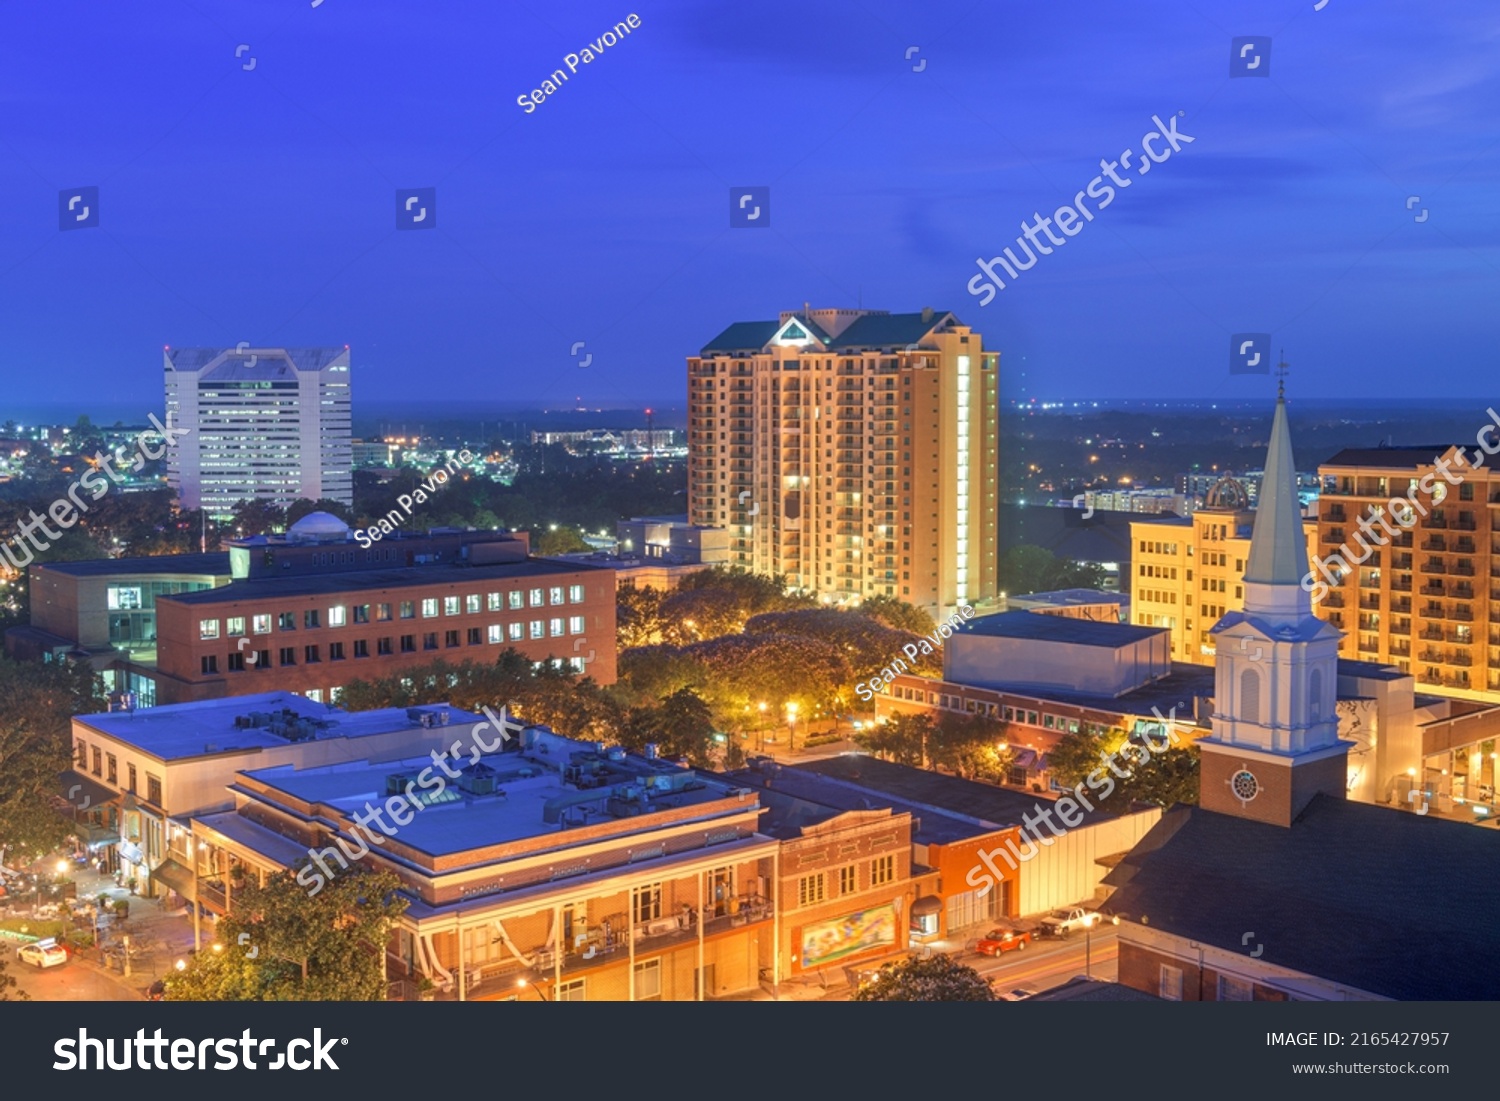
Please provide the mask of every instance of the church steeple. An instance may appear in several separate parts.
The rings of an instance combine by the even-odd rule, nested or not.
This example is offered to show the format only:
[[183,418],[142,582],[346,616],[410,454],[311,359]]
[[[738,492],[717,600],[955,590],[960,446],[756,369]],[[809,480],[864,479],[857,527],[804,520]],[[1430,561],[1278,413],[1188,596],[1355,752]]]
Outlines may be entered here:
[[1245,611],[1281,618],[1311,615],[1311,599],[1301,583],[1310,568],[1286,409],[1285,390],[1285,359],[1279,366],[1278,396],[1273,417],[1269,445],[1256,511],[1245,579]]
[[1301,584],[1308,571],[1308,556],[1286,409],[1283,361],[1263,480],[1256,511],[1244,585],[1244,610],[1228,612],[1210,629],[1217,643],[1213,735],[1200,741],[1200,805],[1206,809],[1288,826],[1313,796],[1322,792],[1342,797],[1346,789],[1348,742],[1339,740],[1336,705],[1340,630],[1312,613],[1310,594]]

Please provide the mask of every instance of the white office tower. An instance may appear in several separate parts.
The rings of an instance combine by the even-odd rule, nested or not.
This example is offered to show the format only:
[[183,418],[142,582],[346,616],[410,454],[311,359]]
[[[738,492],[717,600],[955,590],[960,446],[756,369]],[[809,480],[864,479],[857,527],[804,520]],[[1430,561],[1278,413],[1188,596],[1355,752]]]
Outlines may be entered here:
[[188,430],[168,453],[168,476],[183,509],[206,508],[215,519],[228,518],[242,499],[285,507],[299,498],[328,499],[353,506],[349,348],[251,348],[242,345],[228,350],[201,348],[166,349],[164,356],[166,410],[173,426]]

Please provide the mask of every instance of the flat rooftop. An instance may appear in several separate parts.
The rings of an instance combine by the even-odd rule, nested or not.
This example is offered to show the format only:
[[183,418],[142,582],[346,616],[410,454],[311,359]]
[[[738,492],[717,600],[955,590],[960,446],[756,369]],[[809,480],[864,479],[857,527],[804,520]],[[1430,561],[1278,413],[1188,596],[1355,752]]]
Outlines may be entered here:
[[[651,812],[729,799],[736,785],[701,775],[668,762],[629,757],[617,762],[609,781],[585,790],[565,780],[558,769],[572,758],[593,758],[593,745],[548,733],[545,753],[532,749],[481,755],[476,763],[468,753],[451,763],[466,774],[483,765],[496,788],[495,793],[471,794],[463,790],[461,778],[446,778],[440,769],[428,775],[444,777],[439,800],[416,811],[408,825],[394,827],[393,837],[406,846],[433,857],[451,856],[492,845],[548,835],[558,835],[560,848],[570,843],[563,821],[589,825],[618,820],[624,833],[651,825]],[[388,777],[412,777],[435,764],[430,754],[406,759],[376,762],[362,761],[300,769],[290,765],[243,771],[242,775],[292,798],[326,806],[351,817],[388,800]],[[636,815],[612,813],[606,806],[612,793],[623,787],[643,789],[656,779],[673,786],[653,790]],[[378,821],[371,827],[379,835]]]
[[[312,739],[356,738],[418,728],[421,720],[409,716],[407,708],[391,708],[349,713],[286,691],[154,707],[132,712],[120,711],[77,716],[75,722],[132,746],[166,762],[215,755],[233,751],[280,747],[296,743],[268,728],[237,725],[235,720],[256,713],[281,717],[287,714],[319,724]],[[439,704],[411,710],[447,713],[450,726],[478,723],[486,717]]]
[[1012,611],[974,618],[956,628],[956,634],[970,634],[988,637],[1011,638],[1037,642],[1050,642],[1111,648],[1126,646],[1147,638],[1168,633],[1165,628],[1151,628],[1036,614],[1028,611]]
[[752,767],[725,774],[734,783],[757,789],[762,805],[768,809],[762,818],[760,832],[779,839],[796,838],[805,827],[818,825],[846,812],[888,809],[894,814],[910,813],[912,820],[912,840],[919,844],[947,844],[991,832],[996,826],[983,821],[892,798],[881,793],[878,798],[869,789],[817,772],[771,763],[768,769]]
[[[913,815],[924,815],[933,810],[987,824],[990,829],[1021,825],[1023,816],[1034,811],[1039,804],[1050,805],[1054,796],[1039,793],[1021,792],[884,761],[874,757],[858,754],[844,754],[783,769],[781,774],[805,772],[842,782],[868,791],[874,805],[890,805],[893,799],[914,808]],[[1119,816],[1100,809],[1092,813],[1090,823]],[[972,829],[964,837],[976,836]]]
[[1013,594],[1008,598],[1013,601],[1038,602],[1046,602],[1063,605],[1114,604],[1118,605],[1130,602],[1129,593],[1109,592],[1101,590],[1078,588],[1020,594]]
[[353,571],[317,576],[240,580],[216,589],[158,597],[158,599],[199,606],[300,596],[372,591],[490,580],[497,581],[560,576],[584,570],[608,568],[581,562],[560,562],[529,558],[526,562],[477,566],[424,566]]
[[230,556],[228,551],[202,554],[187,554],[61,562],[38,565],[32,568],[80,577],[132,575],[196,574],[230,576]]

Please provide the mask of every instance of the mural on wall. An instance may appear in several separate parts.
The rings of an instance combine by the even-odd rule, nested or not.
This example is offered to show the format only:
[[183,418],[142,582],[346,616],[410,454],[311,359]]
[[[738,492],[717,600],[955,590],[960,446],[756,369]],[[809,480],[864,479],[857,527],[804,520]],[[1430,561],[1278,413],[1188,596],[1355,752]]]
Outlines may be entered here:
[[894,947],[897,936],[897,914],[893,902],[837,918],[804,926],[801,931],[801,966],[805,968],[819,966],[879,947]]

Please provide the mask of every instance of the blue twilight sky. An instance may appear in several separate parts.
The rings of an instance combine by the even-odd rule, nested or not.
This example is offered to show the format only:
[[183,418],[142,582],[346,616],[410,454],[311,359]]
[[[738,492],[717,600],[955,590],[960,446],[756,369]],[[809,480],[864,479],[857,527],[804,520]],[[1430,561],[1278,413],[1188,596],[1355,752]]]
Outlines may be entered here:
[[[1500,8],[1491,0],[1422,5],[1386,0],[1162,0],[816,0],[618,0],[538,4],[377,0],[154,1],[0,5],[0,408],[51,401],[159,409],[161,345],[351,344],[356,403],[681,400],[685,358],[726,325],[802,305],[951,309],[1000,349],[1008,399],[1268,395],[1266,377],[1228,375],[1231,333],[1266,332],[1288,353],[1300,397],[1486,395],[1500,349]],[[1015,245],[1022,220],[1069,202],[1113,158],[1175,114],[1186,143],[985,306],[965,288],[982,259]],[[515,100],[632,11],[641,23],[527,115]],[[436,187],[436,229],[397,231],[396,188]],[[769,228],[730,228],[731,187],[770,186]],[[1232,37],[1270,35],[1269,77],[1230,78]],[[59,190],[98,186],[98,226],[60,232]]]

